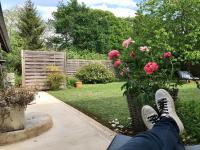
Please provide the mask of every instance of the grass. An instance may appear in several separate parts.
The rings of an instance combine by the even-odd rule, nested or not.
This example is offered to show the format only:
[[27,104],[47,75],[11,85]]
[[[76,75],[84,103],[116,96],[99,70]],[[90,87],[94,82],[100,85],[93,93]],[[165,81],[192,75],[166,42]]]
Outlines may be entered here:
[[102,123],[108,126],[110,126],[108,122],[117,119],[124,125],[128,123],[128,110],[125,97],[122,97],[123,93],[121,90],[121,86],[123,83],[118,82],[116,83],[103,84],[89,85],[83,85],[83,87],[78,89],[75,88],[58,91],[50,91],[49,93],[68,104],[78,109],[97,120]]
[[[121,85],[124,83],[120,82],[115,82],[117,83],[102,84],[90,85],[84,85],[82,88],[78,89],[72,88],[74,89],[69,89],[57,91],[50,91],[49,93],[68,104],[78,109],[97,120],[105,125],[109,126],[108,122],[113,120],[117,118],[122,125],[127,125],[129,121],[128,120],[129,115],[126,101],[126,97],[121,96],[123,95],[123,94],[121,90]],[[196,85],[192,83],[193,84],[186,84],[181,87],[180,86],[179,97],[182,100],[180,101],[199,100],[200,98],[200,93],[199,89],[196,88]]]
[[196,84],[192,83],[188,84],[184,84],[182,87],[181,85],[179,95],[180,100],[184,101],[193,100],[200,100],[200,88],[199,90],[196,86]]

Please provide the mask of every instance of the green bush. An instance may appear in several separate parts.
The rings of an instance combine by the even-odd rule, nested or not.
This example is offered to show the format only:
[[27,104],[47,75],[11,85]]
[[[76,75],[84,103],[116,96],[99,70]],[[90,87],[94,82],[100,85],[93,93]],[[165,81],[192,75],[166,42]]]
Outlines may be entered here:
[[59,72],[54,72],[50,73],[47,77],[47,81],[48,85],[51,90],[56,90],[60,89],[60,88],[62,84],[65,80],[65,75]]
[[198,101],[178,101],[177,106],[177,110],[178,114],[180,117],[184,125],[186,131],[183,135],[182,138],[184,143],[191,144],[195,144],[200,143],[200,102]]
[[103,65],[96,63],[91,63],[91,64],[84,66],[76,73],[76,77],[82,81],[84,83],[89,83],[93,84],[98,83],[108,83],[113,81],[114,79],[114,74]]
[[78,79],[74,77],[66,77],[66,83],[68,88],[74,87],[76,82],[78,81]]
[[22,77],[21,76],[16,74],[15,77],[15,86],[17,87],[21,87],[22,83]]

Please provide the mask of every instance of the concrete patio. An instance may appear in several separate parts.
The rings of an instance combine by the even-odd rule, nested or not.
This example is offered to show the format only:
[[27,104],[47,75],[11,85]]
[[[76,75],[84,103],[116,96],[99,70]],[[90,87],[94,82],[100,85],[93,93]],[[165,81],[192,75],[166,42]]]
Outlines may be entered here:
[[4,146],[0,146],[0,150],[58,150],[105,150],[108,146],[115,134],[115,133],[100,124],[99,123],[80,112],[68,105],[60,101],[54,97],[45,92],[39,92],[38,96],[37,96],[36,100],[32,103],[36,103],[28,106],[27,112],[43,112],[48,113],[52,117],[54,125],[49,131],[37,137],[20,142]]

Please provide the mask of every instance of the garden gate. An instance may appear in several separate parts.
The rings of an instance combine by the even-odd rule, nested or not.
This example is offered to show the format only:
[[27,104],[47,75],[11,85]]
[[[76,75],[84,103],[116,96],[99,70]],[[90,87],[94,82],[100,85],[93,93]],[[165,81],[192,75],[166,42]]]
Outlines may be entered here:
[[48,89],[46,82],[48,71],[47,67],[50,66],[57,66],[59,67],[61,72],[65,73],[66,71],[66,56],[65,52],[44,51],[34,51],[24,50],[21,52],[22,62],[22,86],[27,86],[36,88],[42,90]]

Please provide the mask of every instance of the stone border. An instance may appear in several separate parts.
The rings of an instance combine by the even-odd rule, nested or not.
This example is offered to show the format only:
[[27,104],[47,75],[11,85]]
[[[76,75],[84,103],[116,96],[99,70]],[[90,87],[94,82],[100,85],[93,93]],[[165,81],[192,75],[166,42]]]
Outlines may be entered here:
[[23,130],[14,131],[12,132],[0,133],[0,146],[17,142],[27,139],[32,138],[38,136],[43,133],[47,131],[53,126],[53,122],[51,116],[48,116],[50,115],[39,112],[31,112],[27,114],[26,113],[26,118],[25,129]]

